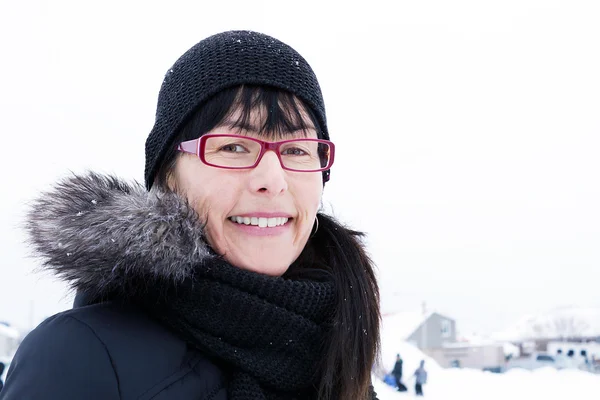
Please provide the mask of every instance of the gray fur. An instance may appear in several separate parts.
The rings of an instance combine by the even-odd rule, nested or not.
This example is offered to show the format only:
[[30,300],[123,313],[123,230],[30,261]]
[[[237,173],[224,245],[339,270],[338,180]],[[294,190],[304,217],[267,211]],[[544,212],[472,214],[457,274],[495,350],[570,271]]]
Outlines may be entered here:
[[172,193],[148,192],[139,183],[128,183],[111,176],[89,173],[85,175],[75,175],[64,180],[34,201],[28,213],[25,225],[36,256],[42,257],[44,266],[68,282],[75,290],[82,290],[97,296],[117,291],[125,292],[127,278],[134,278],[148,285],[158,281],[181,282],[192,275],[193,266],[215,257],[205,240],[202,224],[194,210],[180,197]]

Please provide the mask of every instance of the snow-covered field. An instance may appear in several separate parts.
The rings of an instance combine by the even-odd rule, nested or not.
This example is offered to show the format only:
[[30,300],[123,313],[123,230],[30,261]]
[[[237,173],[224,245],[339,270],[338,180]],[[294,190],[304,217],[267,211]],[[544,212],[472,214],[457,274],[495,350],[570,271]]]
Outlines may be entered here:
[[408,392],[400,393],[374,377],[374,386],[380,400],[398,400],[414,398],[414,381],[410,378],[422,358],[426,360],[425,366],[428,372],[428,381],[423,390],[426,398],[437,400],[553,400],[600,400],[600,376],[579,370],[556,370],[552,368],[546,368],[530,371],[514,369],[502,374],[498,374],[468,369],[443,369],[432,360],[421,353],[418,349],[407,343],[393,341],[394,333],[383,330],[382,335],[382,368],[389,372],[393,367],[396,354],[400,353],[404,361],[404,376],[403,381],[408,388]]
[[[563,370],[559,371],[548,368],[534,371],[512,370],[504,374],[485,373],[477,370],[457,369],[451,369],[433,372],[429,374],[428,384],[424,386],[424,393],[426,398],[440,400],[531,400],[545,399],[584,400],[600,400],[600,376],[577,370]],[[375,381],[374,386],[380,400],[400,400],[414,397],[414,384],[407,384],[409,391],[405,393],[399,393],[381,381]]]

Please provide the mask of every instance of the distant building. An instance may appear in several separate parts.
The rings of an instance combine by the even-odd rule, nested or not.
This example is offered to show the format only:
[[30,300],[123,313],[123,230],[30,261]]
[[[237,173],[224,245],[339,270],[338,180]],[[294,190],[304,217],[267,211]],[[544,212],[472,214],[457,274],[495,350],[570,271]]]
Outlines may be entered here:
[[458,343],[446,343],[443,347],[429,349],[425,350],[426,354],[435,359],[439,365],[446,368],[453,367],[469,368],[487,370],[495,372],[502,372],[505,364],[505,352],[502,344],[490,342],[482,343],[456,342]]
[[[493,338],[499,341],[508,341],[520,347],[522,355],[526,356],[535,352],[547,352],[554,354],[558,347],[551,344],[559,342],[564,343],[573,343],[572,348],[584,348],[594,343],[600,344],[600,307],[559,307],[543,313],[524,316],[509,328],[493,335]],[[568,346],[564,346],[566,352]]]
[[394,326],[394,331],[398,336],[398,340],[410,343],[432,358],[441,366],[445,368],[456,367],[463,367],[499,371],[503,368],[505,360],[505,352],[502,344],[491,342],[471,342],[457,341],[457,325],[454,319],[436,312],[399,312],[391,314],[384,314],[383,317],[386,323]]
[[398,313],[386,314],[383,317],[390,321],[395,320],[395,326],[401,328],[397,332],[400,340],[408,342],[422,350],[424,349],[441,347],[445,343],[452,343],[456,342],[456,323],[453,319],[436,312],[428,312],[424,313],[418,312],[396,312]]
[[600,360],[600,342],[593,341],[585,342],[577,342],[555,341],[551,341],[547,343],[547,350],[548,354],[554,355],[558,354],[559,349],[563,355],[567,355],[571,352],[577,357],[581,357],[583,350],[590,360],[592,356]]
[[412,343],[417,347],[421,349],[441,348],[444,344],[456,342],[456,322],[452,319],[435,312],[432,312],[425,316],[424,320],[421,323],[407,339],[408,342]]

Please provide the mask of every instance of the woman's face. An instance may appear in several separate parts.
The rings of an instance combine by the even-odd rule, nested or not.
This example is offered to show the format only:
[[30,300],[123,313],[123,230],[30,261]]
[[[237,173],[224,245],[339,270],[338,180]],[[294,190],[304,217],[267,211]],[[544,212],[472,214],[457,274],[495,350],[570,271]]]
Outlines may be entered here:
[[[323,185],[321,172],[293,172],[282,169],[277,156],[273,151],[267,151],[255,169],[231,170],[212,167],[204,164],[196,155],[183,153],[178,157],[171,179],[171,187],[175,186],[178,192],[183,194],[206,224],[207,239],[212,248],[234,266],[272,276],[281,276],[299,255],[309,239],[321,200]],[[257,129],[231,130],[231,121],[236,121],[240,112],[233,112],[230,118],[207,133],[238,134],[267,140],[257,135]],[[256,220],[261,225],[281,224],[283,218],[289,218],[284,224],[271,227],[254,226],[233,221],[231,217],[260,218],[278,218],[274,220]],[[318,137],[308,116],[303,115],[309,128],[307,132],[299,131],[285,138]],[[260,127],[265,112],[251,111],[250,127]]]

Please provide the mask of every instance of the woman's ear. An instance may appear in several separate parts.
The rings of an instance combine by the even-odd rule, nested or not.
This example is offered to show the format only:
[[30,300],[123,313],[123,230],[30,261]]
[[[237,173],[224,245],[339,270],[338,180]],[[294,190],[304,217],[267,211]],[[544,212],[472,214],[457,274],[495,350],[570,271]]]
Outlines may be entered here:
[[166,183],[169,190],[173,192],[177,192],[177,182],[176,175],[174,170],[170,170],[167,174],[166,178]]

